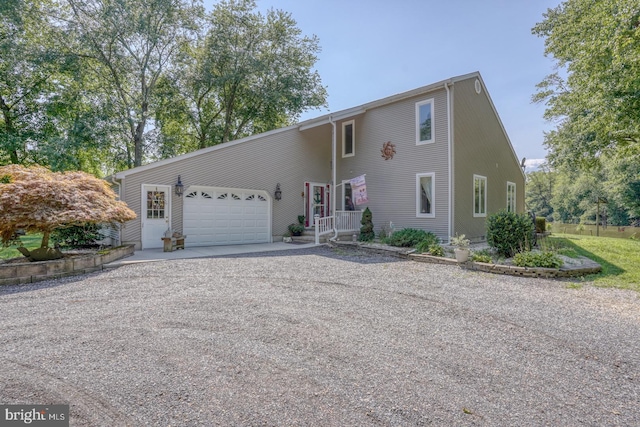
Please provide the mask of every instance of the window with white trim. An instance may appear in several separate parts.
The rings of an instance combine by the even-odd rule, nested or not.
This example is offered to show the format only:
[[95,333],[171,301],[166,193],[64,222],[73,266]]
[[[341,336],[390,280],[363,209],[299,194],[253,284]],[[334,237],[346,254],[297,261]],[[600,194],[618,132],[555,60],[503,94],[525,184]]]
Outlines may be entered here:
[[416,103],[415,111],[416,117],[416,145],[426,144],[434,142],[434,124],[433,120],[434,112],[434,103],[433,99],[426,100]]
[[427,218],[431,218],[435,217],[435,206],[434,202],[435,190],[435,173],[420,173],[416,175],[416,217]]
[[507,182],[507,211],[510,212],[516,212],[516,184],[512,182]]
[[483,176],[478,175],[474,175],[474,208],[473,217],[486,217],[487,195],[487,178]]
[[342,123],[342,157],[350,157],[355,155],[355,121],[353,120]]

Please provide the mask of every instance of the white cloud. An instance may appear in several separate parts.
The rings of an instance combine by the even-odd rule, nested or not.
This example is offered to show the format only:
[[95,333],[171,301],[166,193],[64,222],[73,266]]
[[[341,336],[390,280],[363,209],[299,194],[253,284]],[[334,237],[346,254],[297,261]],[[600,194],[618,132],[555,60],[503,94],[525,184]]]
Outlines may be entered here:
[[533,171],[537,170],[540,166],[546,163],[546,159],[527,159],[525,162],[525,167],[526,165],[525,171]]

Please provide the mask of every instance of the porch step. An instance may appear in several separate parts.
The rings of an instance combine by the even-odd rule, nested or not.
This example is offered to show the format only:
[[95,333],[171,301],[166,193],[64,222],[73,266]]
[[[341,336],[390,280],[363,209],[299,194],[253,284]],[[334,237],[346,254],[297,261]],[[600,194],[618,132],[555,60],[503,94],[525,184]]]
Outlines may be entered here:
[[[305,232],[300,236],[291,236],[291,238],[293,242],[298,242],[311,243],[315,242],[315,234],[313,233]],[[325,236],[320,236],[320,243],[326,243],[328,240],[332,235],[323,235]]]

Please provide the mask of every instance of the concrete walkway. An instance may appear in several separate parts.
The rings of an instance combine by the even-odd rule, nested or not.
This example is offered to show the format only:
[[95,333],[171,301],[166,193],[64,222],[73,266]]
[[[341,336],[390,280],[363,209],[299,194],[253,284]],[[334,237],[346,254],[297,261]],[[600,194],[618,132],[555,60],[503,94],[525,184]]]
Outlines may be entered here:
[[104,265],[105,268],[113,268],[128,264],[176,259],[182,259],[219,256],[262,252],[288,250],[303,249],[316,246],[315,243],[293,243],[276,242],[272,243],[251,244],[237,245],[200,247],[187,247],[183,250],[175,250],[171,252],[164,252],[162,248],[141,250],[135,251],[134,255]]

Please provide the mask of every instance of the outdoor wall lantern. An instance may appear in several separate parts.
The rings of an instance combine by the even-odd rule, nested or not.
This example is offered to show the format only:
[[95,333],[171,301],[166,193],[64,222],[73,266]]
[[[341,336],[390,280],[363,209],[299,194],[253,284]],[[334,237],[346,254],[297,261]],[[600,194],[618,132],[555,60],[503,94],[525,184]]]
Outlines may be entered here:
[[184,187],[181,181],[181,177],[179,174],[177,182],[175,185],[175,192],[177,196],[182,196],[184,188]]
[[277,183],[274,195],[275,195],[275,200],[281,200],[282,196],[282,192],[281,190],[280,183]]

